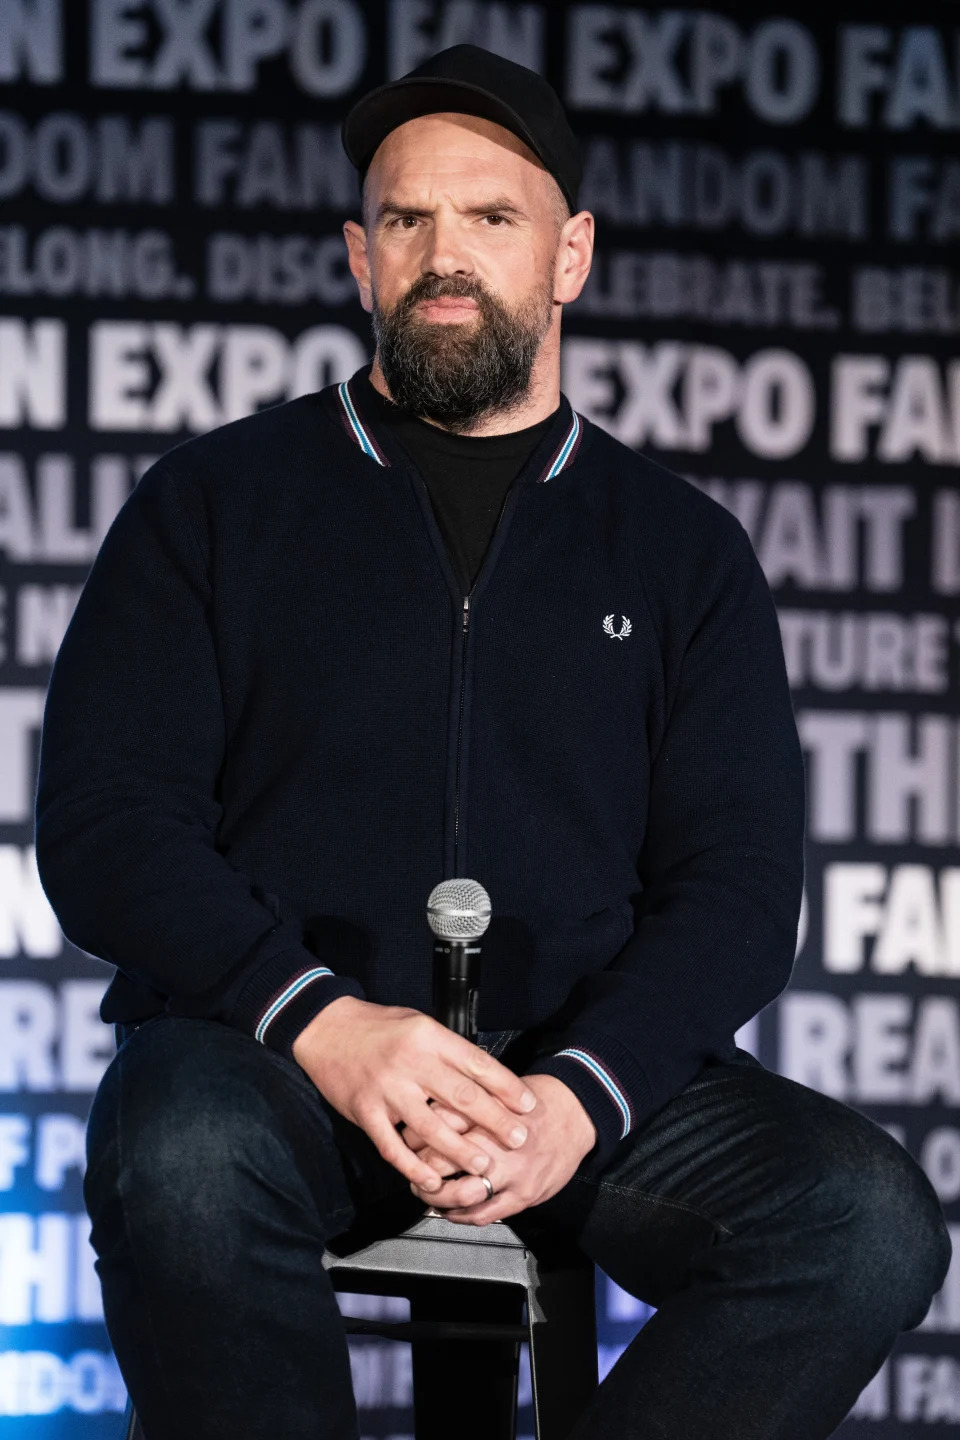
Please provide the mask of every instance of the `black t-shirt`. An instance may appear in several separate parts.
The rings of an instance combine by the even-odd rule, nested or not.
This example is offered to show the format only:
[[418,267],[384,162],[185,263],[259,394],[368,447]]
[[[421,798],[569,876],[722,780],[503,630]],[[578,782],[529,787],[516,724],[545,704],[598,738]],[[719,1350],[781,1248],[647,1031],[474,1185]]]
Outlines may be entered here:
[[553,421],[557,412],[527,428],[493,436],[466,436],[439,429],[388,401],[370,382],[368,371],[362,376],[362,398],[410,454],[425,480],[437,521],[464,593],[471,591],[493,535],[510,485]]

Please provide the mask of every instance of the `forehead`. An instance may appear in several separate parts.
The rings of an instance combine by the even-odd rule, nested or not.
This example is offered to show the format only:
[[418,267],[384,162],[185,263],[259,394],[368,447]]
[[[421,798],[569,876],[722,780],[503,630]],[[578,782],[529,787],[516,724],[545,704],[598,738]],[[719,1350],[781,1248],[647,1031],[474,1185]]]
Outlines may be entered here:
[[368,177],[378,189],[471,183],[495,179],[501,187],[541,185],[548,172],[534,152],[517,136],[505,128],[481,117],[450,112],[440,112],[411,119],[392,130],[380,144],[369,167]]

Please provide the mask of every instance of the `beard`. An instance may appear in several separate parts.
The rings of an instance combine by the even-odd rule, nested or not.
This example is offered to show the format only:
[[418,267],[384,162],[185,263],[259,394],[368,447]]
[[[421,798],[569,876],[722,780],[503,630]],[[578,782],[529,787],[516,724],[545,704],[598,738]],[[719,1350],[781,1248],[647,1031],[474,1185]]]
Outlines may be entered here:
[[[477,281],[462,275],[446,277],[425,274],[419,277],[391,310],[384,312],[373,297],[372,320],[379,362],[395,405],[457,433],[469,428],[482,417],[516,408],[528,393],[533,364],[552,319],[552,286],[541,282],[513,312]],[[417,317],[414,307],[421,301],[444,297],[470,297],[478,305],[477,319],[460,322],[427,321]]]

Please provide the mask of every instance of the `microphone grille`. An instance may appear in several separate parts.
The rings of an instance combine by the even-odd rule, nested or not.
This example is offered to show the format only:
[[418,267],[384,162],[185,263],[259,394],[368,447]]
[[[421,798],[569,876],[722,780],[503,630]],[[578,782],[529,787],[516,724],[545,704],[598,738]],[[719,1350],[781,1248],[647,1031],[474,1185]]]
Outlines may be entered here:
[[427,904],[427,918],[434,935],[442,939],[469,940],[478,939],[488,927],[491,916],[491,902],[485,888],[475,880],[463,878],[453,878],[441,882],[431,891]]

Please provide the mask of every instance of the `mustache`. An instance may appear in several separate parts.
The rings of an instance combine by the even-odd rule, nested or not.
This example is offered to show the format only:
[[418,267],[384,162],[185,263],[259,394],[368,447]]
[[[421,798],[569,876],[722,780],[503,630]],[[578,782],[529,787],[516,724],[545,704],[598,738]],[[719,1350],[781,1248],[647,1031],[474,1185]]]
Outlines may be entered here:
[[447,277],[425,274],[415,281],[395,307],[395,314],[405,314],[422,301],[443,298],[470,298],[477,303],[483,313],[499,307],[498,302],[480,282],[466,275],[455,275]]

